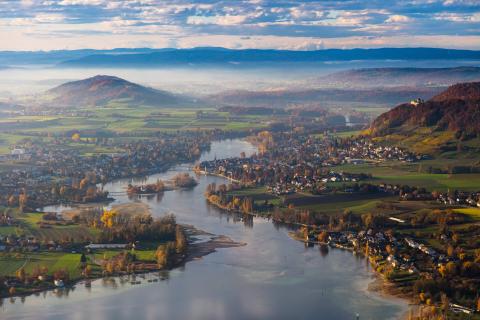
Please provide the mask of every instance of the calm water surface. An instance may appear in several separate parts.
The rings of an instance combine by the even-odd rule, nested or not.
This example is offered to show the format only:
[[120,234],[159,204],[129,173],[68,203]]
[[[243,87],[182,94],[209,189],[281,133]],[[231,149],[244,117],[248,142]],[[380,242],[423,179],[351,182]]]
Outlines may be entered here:
[[[276,226],[266,219],[254,218],[253,225],[244,223],[207,205],[203,197],[206,185],[213,182],[224,183],[223,179],[216,177],[201,176],[197,187],[191,190],[179,190],[167,192],[161,197],[139,199],[150,206],[154,215],[160,216],[170,212],[175,214],[179,222],[193,225],[208,232],[226,235],[236,241],[248,243],[245,247],[222,249],[199,260],[189,262],[186,266],[160,275],[167,280],[152,282],[139,278],[143,284],[132,286],[128,280],[117,279],[93,281],[91,288],[86,288],[81,282],[68,292],[51,291],[25,298],[5,299],[0,310],[0,319],[177,319],[181,320],[196,319],[212,320],[219,319],[239,320],[244,319],[323,319],[330,320],[355,319],[358,312],[360,319],[398,319],[407,309],[406,303],[400,300],[388,300],[366,291],[367,284],[371,281],[372,273],[366,261],[342,250],[331,250],[327,253],[320,251],[318,247],[305,248],[304,244],[290,239],[286,228]],[[251,155],[257,150],[251,145],[239,139],[212,143],[211,151],[203,153],[201,160],[238,156],[242,150]],[[116,195],[123,192],[130,180],[121,180],[109,184],[105,187],[115,195],[117,204],[130,201],[126,195]],[[180,165],[167,172],[149,177],[149,181],[168,178],[179,172],[187,171],[191,165]],[[159,278],[158,274],[150,274],[147,279]],[[61,206],[47,209],[62,210]]]

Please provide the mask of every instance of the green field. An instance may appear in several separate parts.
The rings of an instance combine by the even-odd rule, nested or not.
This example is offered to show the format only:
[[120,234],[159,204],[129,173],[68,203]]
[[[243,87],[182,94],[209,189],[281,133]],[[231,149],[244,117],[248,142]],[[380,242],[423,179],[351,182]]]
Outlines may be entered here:
[[[91,108],[79,110],[90,114],[86,116],[75,115],[41,116],[15,116],[0,119],[0,155],[9,153],[13,145],[24,139],[28,139],[48,142],[52,138],[47,138],[47,134],[63,136],[68,132],[87,130],[95,131],[99,130],[109,134],[117,139],[123,139],[122,135],[136,133],[135,139],[142,139],[142,132],[146,136],[155,132],[173,132],[185,130],[207,130],[220,129],[228,131],[240,131],[267,127],[271,116],[255,116],[245,115],[235,116],[233,120],[227,112],[220,112],[210,108],[192,109],[159,109],[143,106],[132,108],[116,103],[112,106],[101,108]],[[94,145],[83,143],[72,143],[68,145],[78,150],[82,155],[89,155],[99,153],[110,153],[120,151],[112,148],[100,148]],[[202,111],[203,115],[197,119],[197,111]],[[3,133],[1,123],[8,124],[4,126],[5,130]],[[81,136],[84,142],[85,137]]]
[[25,214],[17,215],[16,217],[20,222],[20,227],[14,227],[10,226],[4,227],[0,227],[0,235],[19,235],[32,236],[42,241],[63,241],[72,239],[83,242],[89,239],[93,240],[97,238],[99,231],[95,229],[77,225],[70,225],[60,226],[56,225],[45,228],[40,227],[38,223],[42,220],[42,214],[38,213],[27,213]]
[[0,263],[2,267],[0,270],[0,276],[10,275],[14,275],[16,270],[23,267],[27,273],[31,273],[36,267],[47,267],[50,273],[61,269],[68,270],[72,278],[79,277],[81,272],[79,268],[80,262],[80,254],[57,252],[43,252],[39,253],[26,253],[4,254],[0,254]]
[[480,208],[462,208],[458,209],[454,209],[455,212],[464,214],[470,217],[475,220],[480,220]]
[[446,191],[449,189],[459,189],[467,191],[475,191],[480,190],[480,174],[440,174],[418,173],[418,164],[405,164],[397,162],[390,162],[376,165],[370,164],[351,165],[351,164],[339,166],[334,169],[351,173],[372,173],[373,179],[367,182],[377,184],[382,183],[395,184],[424,187],[428,190]]
[[349,209],[353,214],[361,214],[370,212],[377,207],[377,205],[385,201],[398,199],[395,197],[389,197],[383,194],[332,194],[321,196],[311,196],[307,194],[297,194],[286,199],[286,203],[293,203],[295,208],[300,209],[304,209],[319,213],[334,214],[339,214]]
[[361,214],[370,212],[376,208],[381,203],[385,201],[396,200],[398,197],[390,197],[383,194],[362,194],[358,195],[346,194],[332,194],[319,196],[315,196],[307,193],[299,193],[283,196],[277,196],[267,192],[265,187],[256,187],[252,188],[246,188],[239,190],[229,192],[227,195],[243,197],[251,197],[257,205],[262,205],[266,199],[272,205],[285,207],[292,203],[295,209],[304,210],[309,210],[313,212],[331,214],[338,214],[344,212],[344,210],[349,210],[356,214]]

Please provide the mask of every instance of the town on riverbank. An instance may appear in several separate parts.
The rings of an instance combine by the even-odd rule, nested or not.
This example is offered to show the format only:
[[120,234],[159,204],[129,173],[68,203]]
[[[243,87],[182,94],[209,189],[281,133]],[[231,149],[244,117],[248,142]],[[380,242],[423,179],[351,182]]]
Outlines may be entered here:
[[[250,140],[256,142],[263,151],[250,157],[240,156],[236,158],[211,160],[200,163],[194,169],[200,174],[211,174],[226,177],[227,183],[219,185],[210,184],[204,192],[208,202],[225,211],[266,217],[275,223],[288,224],[297,228],[290,236],[309,245],[327,246],[349,250],[366,256],[375,271],[382,275],[387,282],[394,284],[389,291],[408,299],[425,307],[424,316],[442,315],[451,317],[474,316],[480,306],[478,293],[480,278],[479,220],[480,216],[480,188],[465,183],[466,189],[452,187],[470,176],[454,175],[455,167],[443,168],[428,156],[409,152],[398,147],[384,146],[364,137],[337,137],[333,135],[287,135],[268,132],[261,132]],[[427,163],[430,171],[451,170],[446,180],[453,185],[436,189],[428,183],[436,174],[411,173],[412,166],[422,170]],[[387,169],[394,171],[395,177],[384,174]]]

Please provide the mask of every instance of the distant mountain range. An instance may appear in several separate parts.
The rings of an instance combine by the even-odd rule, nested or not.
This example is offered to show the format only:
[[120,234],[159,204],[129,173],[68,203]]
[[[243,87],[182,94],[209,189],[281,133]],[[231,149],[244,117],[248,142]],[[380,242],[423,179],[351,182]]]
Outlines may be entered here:
[[467,66],[465,67],[439,68],[375,68],[355,69],[333,73],[329,75],[319,78],[317,82],[320,85],[330,86],[353,87],[359,88],[366,87],[394,87],[398,86],[419,87],[446,87],[453,84],[463,82],[480,81],[480,68]]
[[9,66],[36,65],[56,65],[62,67],[92,67],[99,66],[108,67],[189,65],[210,64],[220,64],[232,66],[238,65],[280,63],[314,63],[319,62],[384,60],[403,61],[439,60],[447,60],[480,61],[480,51],[433,48],[386,48],[364,49],[327,49],[311,51],[278,50],[272,49],[230,49],[218,47],[198,47],[187,49],[163,48],[159,49],[149,48],[120,48],[105,50],[88,49],[72,50],[37,51],[0,51],[0,65]]
[[[413,101],[413,103],[404,103],[381,115],[373,122],[367,133],[373,136],[401,141],[405,143],[409,143],[418,150],[425,148],[430,150],[439,149],[445,151],[454,148],[472,147],[479,151],[480,146],[477,141],[480,137],[480,82],[455,84],[426,102]],[[471,141],[476,141],[473,145]],[[453,141],[455,145],[451,146]]]
[[167,107],[190,103],[186,97],[175,95],[169,92],[142,86],[117,77],[104,75],[98,75],[87,79],[65,83],[59,86],[49,90],[43,95],[43,99],[47,101],[50,106],[59,107],[65,107],[74,106],[78,107],[93,106],[102,106],[114,102],[119,102],[130,106],[141,105]]
[[23,65],[28,65],[33,64],[37,65],[50,64],[57,64],[67,60],[76,59],[96,54],[108,54],[112,55],[119,54],[150,53],[155,51],[168,50],[168,49],[131,48],[115,48],[117,49],[105,50],[86,49],[74,50],[64,50],[42,51],[0,51],[0,65],[16,65],[14,66]]
[[261,63],[288,63],[311,62],[340,61],[369,60],[480,60],[480,51],[446,49],[430,48],[390,48],[368,49],[330,49],[310,51],[270,50],[250,49],[238,50],[207,47],[209,48],[175,49],[153,50],[149,52],[138,53],[134,52],[124,53],[104,53],[86,54],[82,57],[74,57],[59,64],[64,67],[95,67],[157,66],[183,65],[194,64],[234,64]]

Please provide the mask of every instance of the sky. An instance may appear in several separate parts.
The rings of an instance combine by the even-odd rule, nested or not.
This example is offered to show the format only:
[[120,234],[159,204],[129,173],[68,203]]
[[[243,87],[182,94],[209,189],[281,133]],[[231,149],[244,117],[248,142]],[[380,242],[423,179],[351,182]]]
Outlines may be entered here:
[[250,48],[265,48],[303,50],[314,50],[328,48],[423,47],[436,47],[470,49],[480,49],[480,0],[321,0],[230,0],[222,1],[200,0],[193,1],[171,0],[0,0],[0,50],[47,50],[87,48],[104,49],[123,47],[142,47],[161,48],[165,47],[186,48],[202,46],[217,46],[237,49]]

